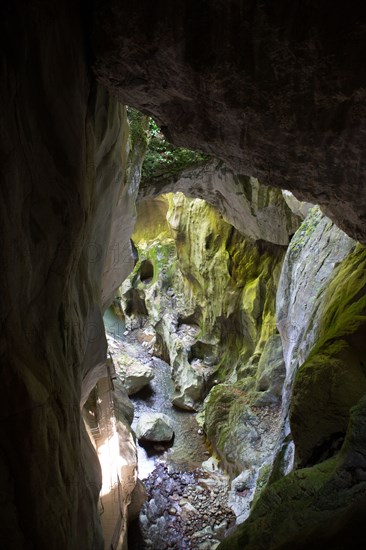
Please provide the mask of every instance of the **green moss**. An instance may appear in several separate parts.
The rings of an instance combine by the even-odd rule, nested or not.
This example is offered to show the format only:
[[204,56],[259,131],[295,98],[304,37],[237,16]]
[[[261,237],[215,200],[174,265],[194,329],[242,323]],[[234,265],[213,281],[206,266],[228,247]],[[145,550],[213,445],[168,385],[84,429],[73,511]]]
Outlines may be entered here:
[[366,390],[366,369],[364,363],[364,337],[366,325],[366,248],[359,244],[355,249],[338,267],[323,299],[323,308],[319,324],[319,338],[307,359],[296,374],[290,416],[291,426],[296,448],[297,463],[301,465],[321,460],[324,452],[336,452],[345,432],[349,417],[350,408],[356,404]]
[[142,169],[142,185],[146,182],[151,182],[156,179],[176,177],[185,169],[209,161],[210,157],[200,152],[193,151],[185,148],[176,147],[167,141],[154,121],[150,118],[149,133],[149,143]]
[[366,322],[366,248],[359,244],[355,249],[338,268],[332,281],[325,295],[324,300],[325,307],[320,326],[320,345],[325,341],[346,336],[355,332],[360,325]]
[[228,456],[228,451],[229,447],[233,447],[232,441],[233,433],[237,428],[242,418],[243,412],[251,403],[251,399],[253,392],[253,388],[250,388],[250,380],[239,382],[235,384],[220,384],[212,389],[204,404],[206,434],[214,452],[218,455],[222,462],[222,466],[233,476],[237,475],[243,467],[236,460],[234,456]]
[[155,284],[164,274],[164,288],[172,287],[177,268],[176,261],[176,251],[174,242],[172,239],[168,239],[164,241],[157,240],[145,247],[141,248],[138,245],[139,259],[133,271],[130,276],[132,280],[132,286],[136,286],[139,281],[139,274],[142,262],[146,260],[150,260],[153,266],[153,277],[149,284]]
[[290,243],[289,248],[291,252],[296,253],[300,252],[303,246],[315,229],[319,223],[322,217],[322,214],[319,207],[315,206],[309,210],[308,214],[295,234]]
[[264,464],[260,469],[258,475],[256,486],[256,488],[251,507],[254,508],[255,505],[259,498],[261,493],[266,486],[269,480],[271,472],[271,465],[269,464]]
[[272,550],[277,549],[288,550],[314,548],[333,548],[339,550],[350,547],[359,548],[360,534],[363,538],[366,483],[362,475],[358,474],[364,466],[366,443],[366,398],[364,397],[357,406],[353,407],[345,441],[339,455],[314,466],[294,471],[281,479],[265,487],[259,496],[248,520],[219,545],[219,550]]
[[147,147],[149,140],[149,135],[148,131],[149,125],[149,117],[143,114],[137,110],[131,107],[127,107],[127,115],[130,126],[131,148],[133,149],[137,146]]

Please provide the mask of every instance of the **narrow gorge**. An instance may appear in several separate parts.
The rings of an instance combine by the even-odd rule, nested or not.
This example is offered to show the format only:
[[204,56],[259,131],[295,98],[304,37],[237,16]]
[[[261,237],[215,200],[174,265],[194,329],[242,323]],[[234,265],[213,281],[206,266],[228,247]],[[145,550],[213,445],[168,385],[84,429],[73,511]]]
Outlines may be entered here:
[[266,5],[253,1],[161,3],[142,2],[63,2],[54,6],[16,1],[1,7],[1,198],[0,349],[3,390],[1,408],[4,432],[0,452],[1,549],[66,550],[194,550],[357,549],[363,547],[366,494],[366,203],[364,138],[366,127],[363,7],[337,7],[329,2]]

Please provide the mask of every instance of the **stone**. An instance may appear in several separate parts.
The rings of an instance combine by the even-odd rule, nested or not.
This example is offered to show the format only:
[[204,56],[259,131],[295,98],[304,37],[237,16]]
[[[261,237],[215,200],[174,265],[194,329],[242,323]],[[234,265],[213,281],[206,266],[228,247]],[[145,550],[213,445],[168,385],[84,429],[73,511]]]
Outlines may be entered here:
[[171,420],[167,415],[160,413],[144,413],[140,418],[136,427],[136,436],[139,440],[151,442],[155,442],[170,441],[174,435],[173,425]]
[[190,502],[188,502],[181,506],[183,506],[182,513],[182,517],[186,516],[184,515],[189,515],[189,516],[193,515],[197,515],[198,513],[197,507],[193,506]]
[[124,419],[130,424],[132,423],[134,415],[134,407],[128,396],[127,392],[123,384],[119,383],[115,380],[114,385],[113,395],[115,415],[117,420]]
[[[136,483],[135,487],[131,495],[131,501],[128,507],[128,521],[129,523],[139,518],[141,508],[147,497],[146,490],[142,482],[138,479]],[[143,522],[143,519],[140,518],[140,521]]]
[[[320,318],[323,306],[323,294],[334,276],[334,267],[344,260],[355,246],[355,242],[329,220],[318,208],[314,207],[309,213],[292,240],[286,256],[278,287],[276,309],[277,325],[281,336],[286,369],[282,408],[285,419],[282,442],[289,432],[289,426],[288,413],[293,385],[296,373],[299,368],[308,357],[318,337]],[[292,467],[292,455],[293,449],[291,443],[286,443],[281,452],[289,453],[288,458],[285,462],[288,468]]]
[[[135,216],[134,204],[141,165],[141,148],[133,147],[140,159],[127,166],[134,155],[128,143],[136,143],[136,135],[129,137],[125,109],[93,80],[90,59],[98,77],[115,95],[152,113],[177,143],[200,147],[225,159],[247,185],[249,176],[267,184],[293,189],[299,197],[320,204],[350,235],[365,242],[365,165],[364,158],[365,112],[363,3],[345,11],[344,6],[305,3],[299,11],[280,1],[275,10],[261,2],[214,2],[207,9],[192,1],[151,13],[147,1],[131,3],[111,1],[96,3],[94,14],[71,3],[55,3],[51,19],[45,3],[17,3],[3,10],[1,88],[4,173],[1,188],[2,271],[1,276],[2,323],[1,340],[2,366],[3,446],[1,460],[3,517],[11,543],[1,538],[4,546],[24,548],[30,539],[37,548],[103,548],[97,504],[101,479],[96,457],[79,412],[95,383],[105,375],[106,346],[101,313],[113,298],[116,287],[134,265],[129,239]],[[280,545],[311,547],[325,536],[329,545],[347,545],[350,533],[356,539],[363,528],[364,508],[362,483],[364,418],[355,389],[362,388],[363,325],[362,292],[351,273],[360,277],[360,248],[353,255],[327,280],[341,307],[337,308],[329,293],[325,302],[311,289],[320,310],[308,317],[295,364],[304,352],[304,361],[297,371],[291,417],[293,435],[298,442],[297,464],[301,469],[270,485],[261,496],[244,533],[244,543],[257,549],[267,536]],[[301,434],[301,418],[320,374],[336,363],[335,389],[343,378],[351,398],[343,403],[340,391],[332,394],[340,408],[341,450],[336,439],[338,426],[334,408],[329,423],[319,431],[311,418]],[[251,282],[242,302],[256,316],[263,285]],[[234,385],[248,365],[249,355],[245,352],[241,374],[229,356],[222,363]],[[258,324],[244,325],[254,349],[259,344]],[[324,392],[320,392],[319,412],[326,412]],[[329,323],[319,332],[314,327],[320,321]],[[92,56],[85,55],[85,44],[91,45]],[[303,261],[294,277],[300,280]],[[347,303],[336,292],[343,288]],[[285,350],[286,364],[293,351]],[[291,509],[285,506],[290,493]],[[235,318],[226,330],[238,324]],[[256,513],[261,528],[256,530]],[[344,373],[350,364],[350,378]],[[305,511],[303,497],[310,505]]]
[[213,527],[213,531],[218,537],[223,538],[224,535],[227,527],[227,520],[223,520],[223,521],[217,524]]
[[303,220],[307,216],[309,209],[315,205],[308,202],[299,201],[291,192],[286,190],[282,190],[282,194],[286,203],[292,212]]
[[143,363],[135,358],[133,358],[124,353],[125,354],[120,354],[115,358],[118,365],[117,374],[119,379],[129,395],[135,394],[148,384],[153,379],[154,375],[152,364]]

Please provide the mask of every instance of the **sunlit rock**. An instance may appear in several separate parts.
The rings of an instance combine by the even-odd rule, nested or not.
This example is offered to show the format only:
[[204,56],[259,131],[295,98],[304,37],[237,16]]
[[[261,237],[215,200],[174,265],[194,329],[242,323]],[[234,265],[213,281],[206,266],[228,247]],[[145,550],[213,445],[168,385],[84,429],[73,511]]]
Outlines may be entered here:
[[171,440],[174,435],[173,423],[168,416],[162,413],[144,413],[139,420],[136,429],[136,436],[139,440],[151,442],[167,442]]
[[188,197],[203,199],[221,213],[226,222],[233,226],[246,237],[256,240],[261,239],[275,244],[286,245],[289,241],[289,237],[295,232],[299,225],[299,219],[303,217],[299,209],[294,213],[279,189],[263,185],[255,178],[237,174],[221,161],[217,160],[211,160],[198,166],[188,167],[177,174],[165,176],[161,175],[152,180],[142,181],[138,200],[145,201],[163,193],[174,193],[181,192]]
[[314,205],[308,202],[304,202],[297,199],[291,192],[286,190],[282,190],[282,194],[286,203],[290,209],[294,214],[302,219],[305,218],[310,208]]
[[135,358],[131,357],[126,354],[119,354],[115,359],[118,366],[116,369],[118,378],[126,390],[129,396],[136,393],[146,386],[153,379],[154,375],[152,363],[149,364],[143,363]]
[[[222,549],[258,548],[267,537],[275,547],[307,548],[320,542],[326,547],[334,546],[336,540],[340,547],[347,545],[351,526],[357,537],[363,532],[361,519],[365,505],[365,479],[360,473],[366,456],[365,433],[365,409],[366,373],[363,359],[366,313],[366,253],[365,248],[348,237],[317,209],[312,209],[293,239],[286,256],[278,292],[277,309],[278,323],[284,349],[287,375],[284,391],[283,414],[285,421],[281,447],[277,451],[272,471],[265,476],[270,482],[260,493],[252,512],[247,520],[234,534],[221,544]],[[294,462],[288,460],[287,450],[292,437],[294,442]]]

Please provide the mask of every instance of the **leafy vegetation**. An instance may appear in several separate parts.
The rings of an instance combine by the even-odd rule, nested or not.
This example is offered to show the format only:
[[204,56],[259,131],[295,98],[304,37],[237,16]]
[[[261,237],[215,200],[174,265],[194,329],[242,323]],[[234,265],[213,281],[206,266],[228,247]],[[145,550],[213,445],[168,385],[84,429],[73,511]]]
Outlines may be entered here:
[[154,120],[150,118],[148,132],[148,138],[149,142],[142,169],[142,180],[151,180],[159,177],[176,176],[186,168],[203,162],[207,162],[210,157],[200,152],[196,152],[185,148],[176,147],[167,141]]
[[130,126],[130,134],[131,138],[132,148],[136,147],[138,145],[147,146],[149,141],[149,117],[143,114],[139,111],[131,107],[127,107],[127,115]]

